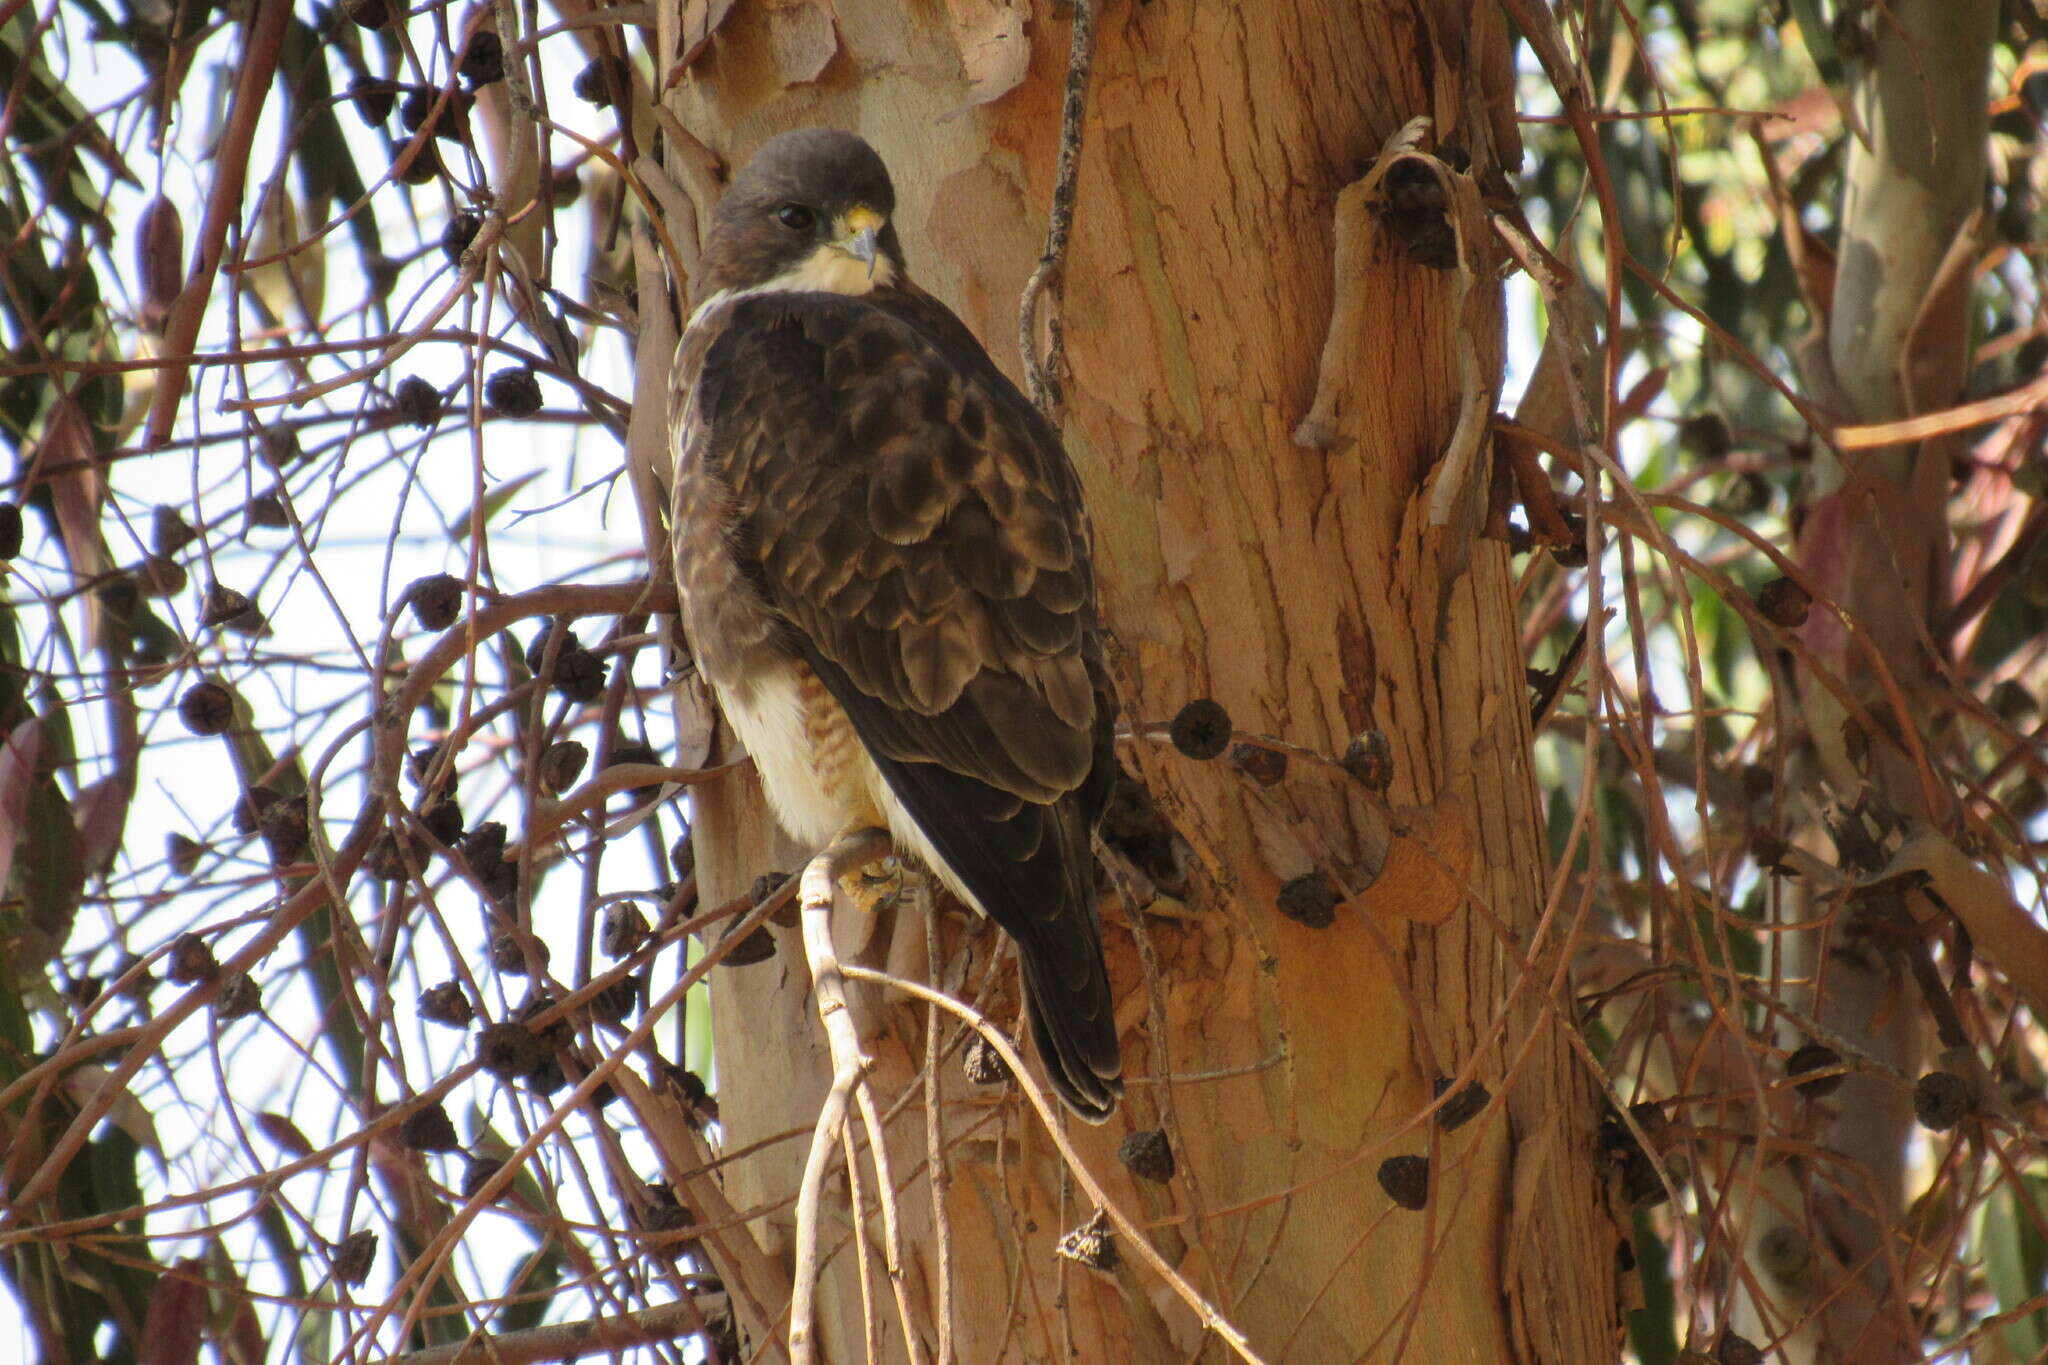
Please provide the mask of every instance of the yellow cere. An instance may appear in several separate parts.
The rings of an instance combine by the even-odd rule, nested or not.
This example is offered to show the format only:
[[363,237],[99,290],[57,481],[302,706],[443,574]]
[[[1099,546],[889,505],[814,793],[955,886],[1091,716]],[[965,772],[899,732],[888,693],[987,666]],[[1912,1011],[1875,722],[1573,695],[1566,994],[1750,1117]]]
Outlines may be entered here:
[[879,233],[886,224],[884,216],[866,205],[858,205],[838,220],[836,236],[843,240],[859,232],[871,230]]

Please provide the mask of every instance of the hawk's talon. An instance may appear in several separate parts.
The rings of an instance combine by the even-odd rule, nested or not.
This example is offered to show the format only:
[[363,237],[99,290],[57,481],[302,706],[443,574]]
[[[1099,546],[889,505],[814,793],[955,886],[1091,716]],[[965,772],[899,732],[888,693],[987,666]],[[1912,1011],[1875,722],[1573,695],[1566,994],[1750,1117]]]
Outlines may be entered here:
[[877,913],[894,905],[903,894],[905,881],[903,865],[894,855],[889,855],[854,871],[841,881],[851,903],[863,913]]

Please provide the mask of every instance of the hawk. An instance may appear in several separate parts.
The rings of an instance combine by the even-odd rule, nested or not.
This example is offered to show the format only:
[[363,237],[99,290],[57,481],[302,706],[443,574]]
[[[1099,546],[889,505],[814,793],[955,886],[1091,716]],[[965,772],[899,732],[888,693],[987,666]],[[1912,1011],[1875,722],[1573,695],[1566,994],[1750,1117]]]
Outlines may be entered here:
[[677,346],[674,545],[682,618],[700,670],[754,760],[771,807],[792,837],[818,847],[861,828],[887,828],[897,848],[1016,941],[1031,1032],[1055,1092],[1084,1119],[1106,1120],[1122,1091],[1119,1046],[1101,943],[1091,839],[1117,775],[1111,740],[1116,706],[1103,664],[1086,517],[1078,480],[1053,427],[1000,371],[966,325],[910,279],[894,225],[894,188],[880,156],[857,135],[808,129],[770,139],[735,178],[715,210],[700,269],[700,299]]

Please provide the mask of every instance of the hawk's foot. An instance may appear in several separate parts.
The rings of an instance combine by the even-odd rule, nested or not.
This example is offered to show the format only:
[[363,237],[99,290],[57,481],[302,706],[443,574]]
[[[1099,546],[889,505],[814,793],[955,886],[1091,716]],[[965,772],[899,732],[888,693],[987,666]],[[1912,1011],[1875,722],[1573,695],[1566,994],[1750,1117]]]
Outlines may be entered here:
[[828,849],[867,852],[871,846],[875,855],[866,862],[856,861],[858,854],[843,860],[835,859],[835,870],[839,884],[851,904],[864,913],[876,913],[891,906],[902,893],[904,884],[902,865],[890,850],[887,831],[857,821],[838,831]]

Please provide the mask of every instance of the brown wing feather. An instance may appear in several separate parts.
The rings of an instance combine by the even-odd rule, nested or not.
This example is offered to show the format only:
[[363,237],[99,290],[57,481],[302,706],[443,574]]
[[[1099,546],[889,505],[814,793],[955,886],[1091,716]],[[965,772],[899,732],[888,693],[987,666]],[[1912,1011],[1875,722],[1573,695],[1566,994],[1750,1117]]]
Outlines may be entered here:
[[767,603],[789,623],[790,641],[837,697],[894,792],[966,891],[1019,943],[1034,1029],[1057,1088],[1085,1115],[1106,1115],[1120,1089],[1118,1051],[1095,908],[1090,837],[1115,774],[1110,742],[1115,706],[1100,660],[1086,522],[1078,482],[1052,428],[1008,382],[960,322],[922,291],[901,288],[858,299],[819,294],[766,294],[734,304],[725,330],[704,355],[696,395],[703,458],[730,492],[735,554]]

